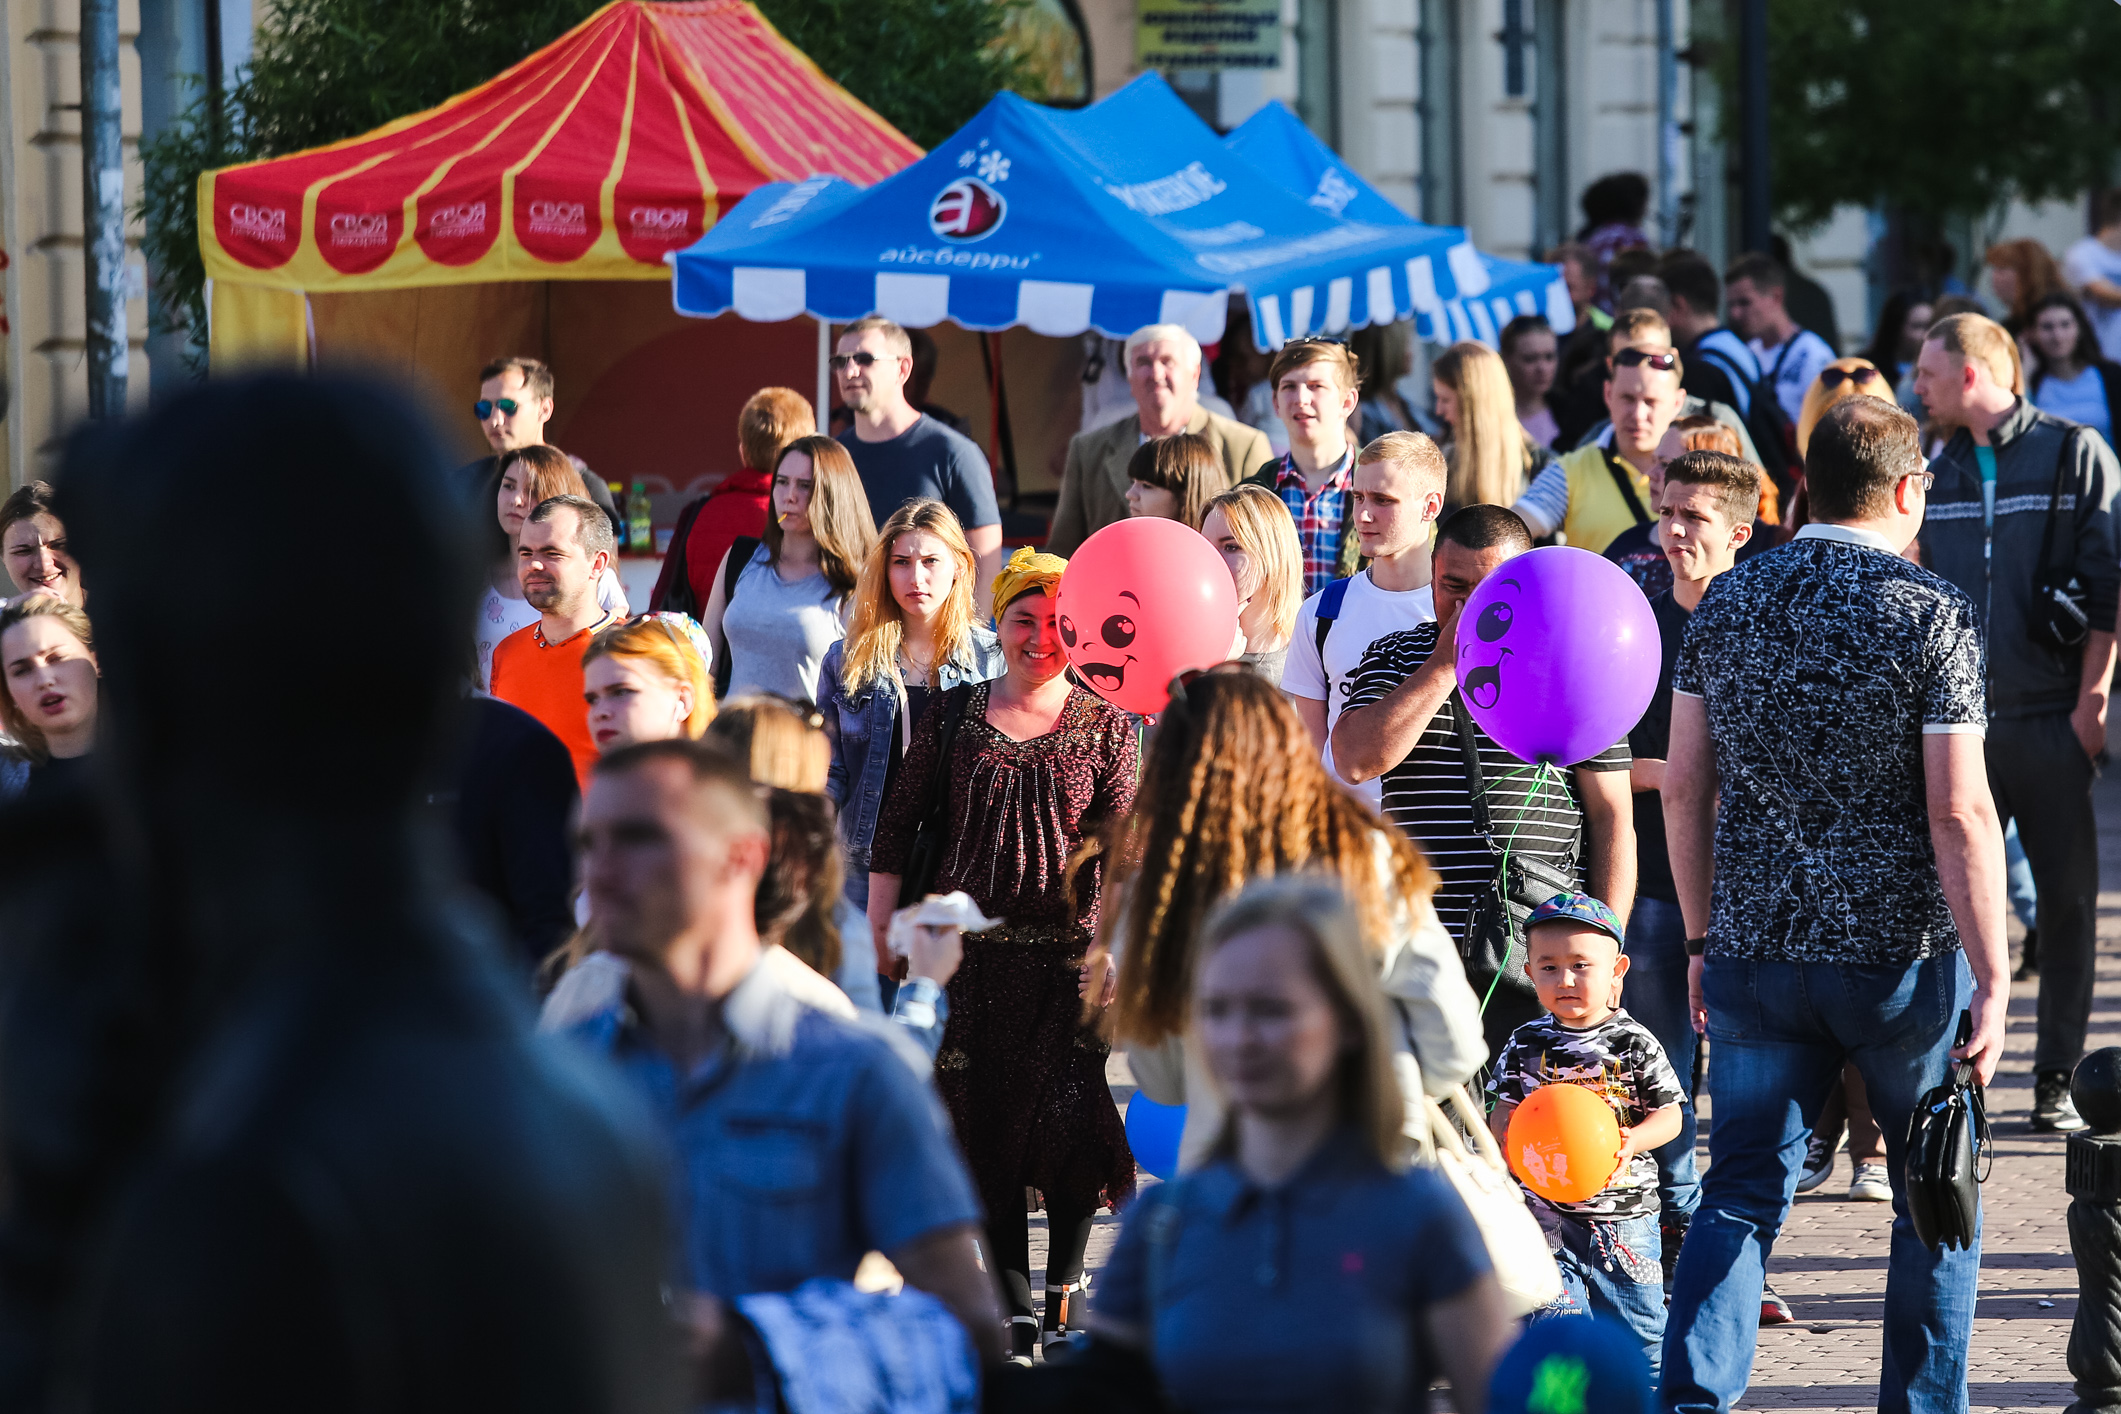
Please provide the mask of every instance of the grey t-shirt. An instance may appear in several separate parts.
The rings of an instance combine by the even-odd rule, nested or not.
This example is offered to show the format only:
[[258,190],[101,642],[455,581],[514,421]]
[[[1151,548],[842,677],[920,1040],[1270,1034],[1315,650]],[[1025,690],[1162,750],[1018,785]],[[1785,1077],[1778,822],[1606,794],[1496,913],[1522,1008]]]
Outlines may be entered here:
[[851,429],[839,439],[852,458],[867,491],[874,520],[879,527],[906,500],[925,497],[941,500],[953,511],[966,529],[999,524],[1000,518],[990,465],[978,445],[924,413],[912,427],[896,438],[882,442],[865,442]]

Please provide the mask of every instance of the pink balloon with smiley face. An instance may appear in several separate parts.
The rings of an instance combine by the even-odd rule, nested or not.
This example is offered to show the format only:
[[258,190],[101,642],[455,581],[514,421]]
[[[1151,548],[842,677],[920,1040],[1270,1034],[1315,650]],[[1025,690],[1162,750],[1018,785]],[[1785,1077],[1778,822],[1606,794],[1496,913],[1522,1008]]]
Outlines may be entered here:
[[1061,578],[1057,599],[1058,627],[1069,663],[1088,689],[1124,710],[1147,716],[1164,710],[1172,680],[1186,670],[1209,667],[1229,659],[1237,630],[1238,611],[1234,581],[1221,556],[1207,540],[1181,522],[1157,518],[1132,518],[1103,527],[1080,546]]
[[1579,547],[1551,546],[1532,550],[1501,563],[1469,596],[1459,614],[1456,629],[1457,675],[1471,717],[1492,739],[1521,760],[1570,767],[1616,744],[1639,722],[1655,692],[1661,668],[1661,642],[1654,614],[1637,585],[1620,566]]

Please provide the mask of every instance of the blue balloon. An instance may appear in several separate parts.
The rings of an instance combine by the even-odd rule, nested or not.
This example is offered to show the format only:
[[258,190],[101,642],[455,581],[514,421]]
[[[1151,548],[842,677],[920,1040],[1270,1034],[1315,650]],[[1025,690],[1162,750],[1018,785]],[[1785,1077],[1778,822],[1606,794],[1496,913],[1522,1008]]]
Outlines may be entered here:
[[1125,1120],[1125,1134],[1139,1168],[1160,1179],[1168,1180],[1176,1174],[1180,1142],[1186,1119],[1187,1107],[1160,1104],[1137,1090],[1129,1102]]

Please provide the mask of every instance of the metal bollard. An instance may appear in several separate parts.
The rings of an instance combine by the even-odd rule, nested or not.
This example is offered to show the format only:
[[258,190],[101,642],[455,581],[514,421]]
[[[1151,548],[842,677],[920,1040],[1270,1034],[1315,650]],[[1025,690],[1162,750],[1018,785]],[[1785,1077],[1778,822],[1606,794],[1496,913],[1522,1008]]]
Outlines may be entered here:
[[2121,1047],[2107,1047],[2084,1056],[2071,1079],[2071,1098],[2091,1129],[2069,1136],[2066,1147],[2066,1187],[2071,1199],[2067,1215],[2069,1239],[2079,1275],[2079,1299],[2066,1354],[2076,1396],[2065,1414],[2121,1414]]

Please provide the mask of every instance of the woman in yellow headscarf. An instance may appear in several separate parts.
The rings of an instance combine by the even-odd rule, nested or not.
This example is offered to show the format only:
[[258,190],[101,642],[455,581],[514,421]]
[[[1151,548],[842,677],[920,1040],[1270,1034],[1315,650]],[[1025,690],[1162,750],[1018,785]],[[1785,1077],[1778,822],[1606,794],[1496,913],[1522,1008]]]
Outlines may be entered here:
[[[995,579],[992,596],[1006,669],[1001,679],[951,689],[923,716],[881,813],[872,845],[869,911],[875,932],[885,937],[896,904],[960,889],[1002,927],[966,939],[964,961],[948,988],[949,1013],[934,1073],[988,1212],[989,1267],[1002,1281],[1014,1355],[1081,1326],[1080,1278],[1092,1217],[1099,1206],[1131,1195],[1134,1165],[1103,1074],[1107,1048],[1082,1022],[1076,970],[1096,927],[1100,877],[1094,859],[1068,883],[1069,858],[1101,822],[1131,808],[1139,763],[1132,717],[1068,681],[1054,598],[1066,561],[1020,549]],[[1025,1188],[1042,1193],[1049,1221],[1044,1330],[1033,1312]]]

